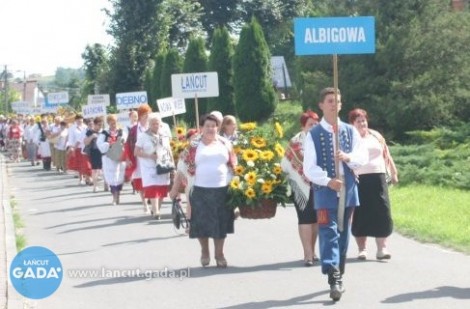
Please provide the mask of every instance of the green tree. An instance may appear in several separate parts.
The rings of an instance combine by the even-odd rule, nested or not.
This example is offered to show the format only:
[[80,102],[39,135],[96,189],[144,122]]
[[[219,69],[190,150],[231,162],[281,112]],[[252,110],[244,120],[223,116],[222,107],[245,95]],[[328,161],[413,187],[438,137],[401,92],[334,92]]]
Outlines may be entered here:
[[227,29],[225,27],[221,28],[217,28],[214,32],[212,43],[211,52],[209,58],[209,71],[214,71],[218,73],[219,97],[209,98],[207,106],[207,111],[218,110],[224,115],[228,114],[232,116],[236,114],[233,85],[233,77],[232,60],[234,51],[232,43]]
[[115,47],[111,50],[110,73],[110,87],[113,93],[129,91],[142,90],[144,86],[144,75],[150,61],[162,43],[157,37],[158,29],[157,9],[162,0],[136,0],[132,1],[120,0],[111,1],[113,9],[107,11],[110,21],[110,26],[107,32],[114,37],[115,43]]
[[[207,57],[204,45],[204,40],[201,38],[191,38],[185,55],[183,70],[184,73],[207,72]],[[189,124],[194,125],[196,124],[195,101],[194,99],[186,99],[186,112],[184,116],[185,121]],[[206,110],[207,99],[198,99],[198,104],[199,114],[203,114]]]
[[171,75],[174,74],[181,73],[182,67],[182,59],[177,49],[173,48],[168,51],[165,57],[163,65],[162,73],[160,82],[161,96],[163,98],[172,96],[172,92]]
[[155,64],[153,69],[151,90],[152,96],[155,100],[158,99],[163,98],[162,95],[161,85],[162,75],[165,58],[166,53],[167,52],[163,51],[159,53],[155,59]]
[[236,26],[241,16],[240,8],[243,2],[242,0],[198,0],[202,8],[203,14],[200,19],[204,28],[208,35],[208,40],[210,43],[213,39],[213,34],[215,29],[223,27],[227,28],[229,32],[235,32]]
[[269,118],[276,108],[277,100],[272,80],[271,74],[270,53],[261,28],[254,17],[251,22],[243,27],[240,35],[240,39],[235,51],[233,63],[234,75],[234,88],[237,114],[242,121],[258,121]]
[[84,52],[82,54],[82,59],[85,61],[83,66],[85,77],[84,86],[82,90],[84,95],[95,93],[96,94],[105,89],[107,85],[106,79],[107,79],[106,73],[109,71],[108,60],[107,52],[103,45],[97,43],[92,45],[87,45]]

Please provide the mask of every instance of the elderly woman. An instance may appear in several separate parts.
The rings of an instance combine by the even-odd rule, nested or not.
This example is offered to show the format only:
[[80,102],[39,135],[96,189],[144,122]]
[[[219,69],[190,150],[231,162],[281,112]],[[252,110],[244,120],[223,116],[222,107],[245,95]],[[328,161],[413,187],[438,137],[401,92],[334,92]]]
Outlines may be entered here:
[[237,126],[237,122],[235,117],[231,115],[227,115],[223,117],[222,125],[221,123],[220,135],[228,139],[232,142],[236,141],[238,137]]
[[236,164],[236,156],[233,151],[230,141],[218,135],[219,121],[215,115],[203,115],[200,122],[201,132],[201,137],[194,140],[183,154],[182,172],[186,174],[190,191],[191,218],[189,238],[198,238],[201,248],[201,255],[200,262],[203,267],[210,265],[209,237],[214,239],[216,267],[227,267],[227,262],[224,255],[224,244],[227,233],[234,233],[234,213],[226,204],[228,197],[228,187],[233,174],[233,168]]
[[139,166],[139,159],[134,155],[135,151],[135,145],[140,136],[146,133],[148,129],[148,117],[152,111],[151,107],[147,104],[143,104],[138,107],[137,113],[138,115],[138,121],[129,131],[125,145],[126,151],[127,162],[126,173],[131,180],[131,183],[134,191],[140,192],[141,201],[144,209],[144,212],[148,213],[148,208],[145,199],[145,195],[143,189],[142,178]]
[[311,184],[305,177],[303,173],[303,161],[304,153],[303,146],[305,137],[311,128],[319,123],[319,118],[317,114],[309,110],[301,115],[300,119],[301,131],[292,137],[286,150],[285,155],[281,162],[281,166],[283,170],[288,176],[289,181],[292,191],[292,196],[298,219],[298,230],[304,253],[304,262],[305,266],[312,266],[314,262],[319,259],[315,254],[315,248],[318,226],[316,213],[314,209],[313,193],[311,189]]
[[359,194],[360,206],[355,209],[352,222],[352,234],[355,236],[359,251],[358,259],[365,260],[367,256],[366,241],[368,236],[375,237],[377,248],[376,258],[380,260],[391,258],[391,254],[388,252],[386,244],[387,237],[392,233],[393,227],[393,222],[391,217],[390,204],[386,179],[386,171],[390,170],[392,183],[398,183],[398,176],[396,167],[387,147],[385,140],[380,133],[368,128],[368,116],[366,111],[362,109],[354,109],[349,114],[349,122],[355,126],[360,134],[369,154],[369,160],[367,164],[355,170],[355,174],[359,176]]
[[117,128],[117,117],[114,115],[108,115],[106,119],[108,126],[108,130],[103,130],[99,135],[96,142],[98,148],[103,155],[102,158],[102,165],[104,178],[110,189],[113,199],[112,204],[115,205],[119,204],[120,200],[120,191],[122,190],[122,186],[124,182],[125,162],[119,158],[113,158],[109,156],[108,151],[111,151],[111,147],[119,147],[123,152],[125,139],[123,136],[123,131]]
[[146,133],[139,136],[135,145],[134,155],[139,158],[139,166],[142,179],[142,184],[145,198],[150,199],[152,207],[151,212],[155,219],[160,219],[160,209],[163,198],[167,196],[170,183],[170,172],[158,175],[156,170],[156,166],[158,162],[162,163],[167,162],[173,163],[173,157],[171,153],[171,149],[168,137],[164,136],[160,131],[161,125],[161,118],[157,115],[151,115],[149,118],[149,128]]

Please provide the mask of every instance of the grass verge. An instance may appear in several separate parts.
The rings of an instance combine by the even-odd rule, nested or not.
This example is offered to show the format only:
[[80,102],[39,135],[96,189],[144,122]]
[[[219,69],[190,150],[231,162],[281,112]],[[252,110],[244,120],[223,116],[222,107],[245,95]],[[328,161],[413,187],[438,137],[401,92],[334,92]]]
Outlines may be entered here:
[[470,254],[470,213],[470,193],[469,191],[432,186],[420,185],[401,186],[391,187],[390,194],[392,206],[392,213],[396,229],[402,234],[424,242],[430,242]]
[[13,196],[10,199],[10,205],[12,209],[13,214],[13,218],[15,230],[16,247],[18,252],[22,250],[26,245],[26,239],[22,231],[25,225],[20,215],[17,210],[17,203]]

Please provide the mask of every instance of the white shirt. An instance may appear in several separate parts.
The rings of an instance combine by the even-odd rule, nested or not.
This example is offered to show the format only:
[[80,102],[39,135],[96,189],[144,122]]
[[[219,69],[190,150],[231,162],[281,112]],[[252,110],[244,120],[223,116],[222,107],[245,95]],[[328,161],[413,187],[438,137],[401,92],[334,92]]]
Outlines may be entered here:
[[[309,131],[304,141],[304,153],[303,168],[304,174],[311,182],[321,186],[327,186],[331,179],[328,175],[326,170],[317,165],[317,157],[314,143],[311,136]],[[362,139],[358,131],[353,127],[352,148],[352,152],[347,154],[349,155],[351,161],[346,164],[352,169],[357,168],[367,163],[368,159],[367,151],[364,146]],[[333,134],[333,141],[334,153],[336,153],[336,136],[333,131],[333,128],[323,117],[319,125],[320,125],[327,131]],[[344,176],[343,164],[339,164],[339,174]]]
[[383,154],[383,146],[376,137],[371,134],[369,134],[361,139],[364,145],[368,152],[368,160],[367,164],[356,169],[355,172],[358,175],[377,173],[385,173],[385,162]]
[[30,143],[34,142],[36,134],[38,134],[35,132],[39,131],[38,126],[38,124],[34,124],[32,125],[28,125],[25,129],[24,136],[24,140],[25,138],[26,142]]
[[67,144],[67,147],[82,148],[84,147],[83,142],[84,131],[85,132],[86,132],[87,126],[84,124],[80,125],[82,126],[78,126],[75,124],[69,128],[69,132]]
[[[138,157],[139,161],[138,167],[141,175],[143,187],[147,187],[155,185],[170,185],[170,174],[157,175],[156,170],[156,166],[157,162],[150,158],[146,158]],[[152,154],[157,153],[157,156],[161,158],[166,155],[171,155],[171,152],[168,153],[170,146],[168,139],[163,137],[158,134],[155,140],[149,134],[145,133],[139,136],[136,142],[135,146],[141,148],[145,154],[149,155]]]
[[216,188],[223,187],[229,184],[231,177],[227,163],[229,159],[229,155],[227,147],[219,141],[217,141],[209,145],[206,145],[202,142],[200,142],[197,148],[195,160],[196,169],[194,185],[201,187]]

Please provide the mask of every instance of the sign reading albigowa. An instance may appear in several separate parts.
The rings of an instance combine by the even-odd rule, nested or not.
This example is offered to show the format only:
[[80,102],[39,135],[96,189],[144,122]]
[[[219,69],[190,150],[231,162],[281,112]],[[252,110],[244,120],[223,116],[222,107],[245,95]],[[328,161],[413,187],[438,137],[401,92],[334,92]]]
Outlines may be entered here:
[[197,73],[172,74],[171,78],[172,82],[172,97],[177,98],[194,98],[197,96],[198,98],[207,97],[215,97],[219,96],[218,77],[217,72],[201,72]]
[[145,103],[148,103],[147,92],[145,91],[142,91],[138,92],[116,93],[116,106],[118,110],[136,108]]
[[375,18],[371,16],[365,16],[361,17],[336,17],[314,18],[294,18],[295,44],[295,55],[315,55],[338,54],[366,54],[375,53]]
[[110,98],[109,94],[100,94],[96,95],[88,95],[87,105],[100,104],[104,104],[105,106],[109,106],[110,104]]

